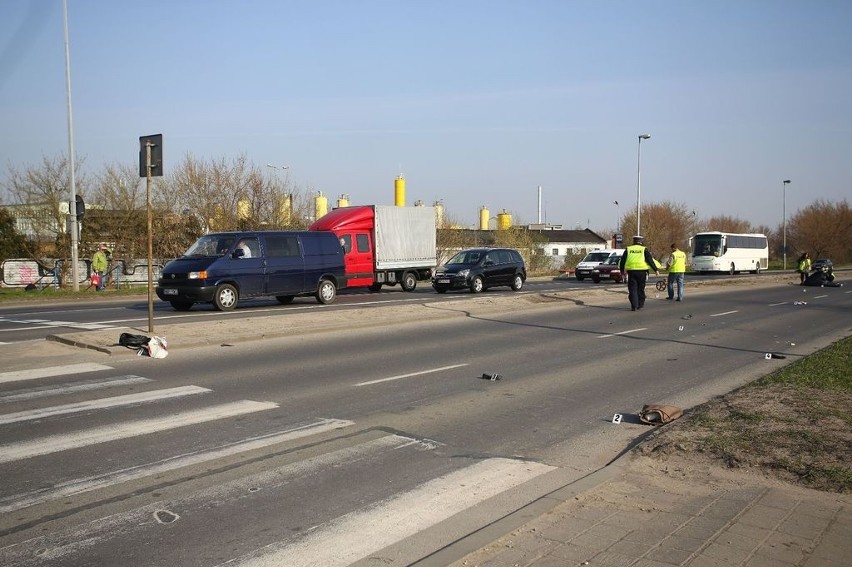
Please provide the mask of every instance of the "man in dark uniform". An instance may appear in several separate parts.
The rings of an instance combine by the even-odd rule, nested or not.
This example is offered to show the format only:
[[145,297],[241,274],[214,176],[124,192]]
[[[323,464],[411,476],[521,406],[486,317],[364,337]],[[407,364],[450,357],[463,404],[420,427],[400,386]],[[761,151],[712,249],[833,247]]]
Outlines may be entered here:
[[637,234],[633,239],[633,245],[627,247],[618,266],[622,274],[627,274],[628,282],[628,295],[632,311],[643,308],[646,298],[645,287],[649,270],[653,269],[658,277],[659,272],[651,252],[643,244],[644,238]]

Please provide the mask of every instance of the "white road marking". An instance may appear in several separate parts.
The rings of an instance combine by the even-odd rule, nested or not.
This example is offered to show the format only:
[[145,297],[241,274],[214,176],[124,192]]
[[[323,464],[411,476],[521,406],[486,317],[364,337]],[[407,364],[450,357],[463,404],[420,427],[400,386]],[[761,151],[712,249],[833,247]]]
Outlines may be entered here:
[[638,328],[610,334],[600,335],[596,338],[608,338],[616,336],[628,334],[637,332],[647,330],[647,328]]
[[112,379],[105,379],[85,381],[67,384],[51,386],[45,386],[28,389],[24,389],[12,391],[0,397],[0,404],[15,402],[43,397],[63,395],[108,388],[143,383],[152,381],[151,379],[134,375],[126,375]]
[[[113,325],[95,322],[87,323],[80,322],[34,319],[4,319],[4,321],[15,323],[31,325],[35,325],[39,327],[65,327],[89,330],[94,330],[114,327]],[[19,330],[27,330],[33,327],[26,327]]]
[[360,510],[354,511],[319,527],[294,543],[273,544],[227,564],[245,567],[274,567],[285,565],[328,567],[347,566],[381,549],[428,528],[487,499],[520,485],[555,468],[544,464],[495,457],[427,482],[412,490]]
[[100,475],[67,481],[50,488],[7,497],[0,500],[0,513],[5,513],[53,500],[91,491],[138,479],[156,475],[205,462],[209,462],[243,453],[353,425],[353,421],[336,419],[322,419],[316,422],[288,430],[217,447],[207,451],[190,453],[171,457],[152,463]]
[[823,295],[815,296],[811,299],[815,299],[828,297],[827,293],[826,295]]
[[277,408],[278,404],[267,402],[259,402],[243,400],[206,409],[185,412],[162,418],[155,418],[115,424],[67,434],[60,434],[29,441],[0,445],[0,463],[9,462],[81,447],[163,431],[175,428],[207,422],[270,409]]
[[784,305],[788,303],[790,303],[786,301],[784,302],[769,304],[769,306],[773,306]]
[[730,311],[716,314],[711,314],[710,317],[715,317],[720,316],[737,313],[739,311],[737,310],[732,310],[734,311]]
[[458,364],[427,370],[401,375],[395,376],[369,381],[361,382],[354,385],[356,386],[362,386],[397,380],[417,376],[463,367],[468,365],[466,362],[461,364]]
[[0,383],[30,380],[42,378],[106,370],[112,370],[112,367],[94,363],[79,363],[66,365],[25,370],[5,372],[0,373]]
[[60,415],[65,415],[73,413],[131,405],[148,403],[162,400],[211,392],[212,390],[205,388],[192,385],[130,394],[55,406],[7,414],[0,416],[0,425],[33,420]]

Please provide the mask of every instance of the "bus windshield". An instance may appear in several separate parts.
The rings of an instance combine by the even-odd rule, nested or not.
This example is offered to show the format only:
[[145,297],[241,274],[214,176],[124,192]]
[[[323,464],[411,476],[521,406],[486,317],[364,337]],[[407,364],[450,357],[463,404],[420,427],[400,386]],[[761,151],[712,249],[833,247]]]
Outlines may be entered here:
[[706,235],[696,235],[693,244],[693,257],[708,256],[713,256],[717,257],[720,255],[722,248],[722,235],[704,234]]

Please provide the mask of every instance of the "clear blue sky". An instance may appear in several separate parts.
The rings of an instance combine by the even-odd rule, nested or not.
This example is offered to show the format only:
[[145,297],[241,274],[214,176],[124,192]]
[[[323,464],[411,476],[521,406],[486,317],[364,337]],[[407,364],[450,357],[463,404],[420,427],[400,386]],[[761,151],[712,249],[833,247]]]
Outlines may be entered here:
[[[291,181],[303,189],[321,190],[332,200],[346,192],[354,204],[392,204],[394,177],[405,174],[408,202],[443,200],[449,216],[473,226],[483,204],[495,215],[506,208],[518,223],[538,221],[538,185],[543,189],[543,221],[602,230],[615,228],[617,214],[636,209],[637,135],[648,132],[652,139],[642,142],[642,202],[681,202],[704,218],[723,213],[775,228],[782,223],[783,179],[793,180],[786,190],[788,215],[817,199],[839,201],[852,195],[852,6],[848,0],[684,0],[600,1],[544,0],[243,0],[148,0],[144,1],[68,0],[75,151],[91,173],[105,163],[137,163],[139,135],[163,133],[167,170],[189,153],[201,159],[233,158],[243,154],[266,170],[265,163],[289,164]],[[10,163],[20,167],[68,152],[62,0],[3,0],[0,37],[0,178]]]

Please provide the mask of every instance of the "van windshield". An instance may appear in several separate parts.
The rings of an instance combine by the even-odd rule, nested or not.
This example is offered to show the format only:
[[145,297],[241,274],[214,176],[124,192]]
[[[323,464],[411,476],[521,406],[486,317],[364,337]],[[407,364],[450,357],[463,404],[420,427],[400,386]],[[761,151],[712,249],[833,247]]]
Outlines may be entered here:
[[224,255],[230,250],[235,241],[235,236],[215,235],[206,235],[201,237],[184,253],[183,257],[215,257]]

